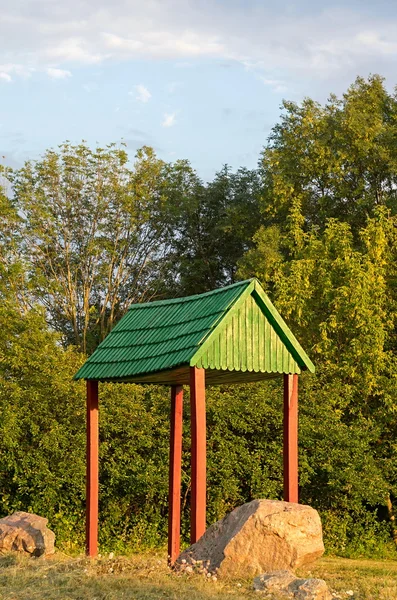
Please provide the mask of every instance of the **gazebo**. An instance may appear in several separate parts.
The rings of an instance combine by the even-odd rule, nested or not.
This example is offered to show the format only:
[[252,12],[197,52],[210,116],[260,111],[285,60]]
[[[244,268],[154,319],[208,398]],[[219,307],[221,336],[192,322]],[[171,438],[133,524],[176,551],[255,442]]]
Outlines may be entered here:
[[171,387],[168,544],[168,552],[171,564],[178,557],[180,546],[180,505],[182,437],[183,385],[190,385],[191,422],[191,543],[196,542],[206,530],[206,430],[205,385],[244,383],[279,377],[284,379],[283,445],[284,465],[284,500],[298,503],[298,376],[304,369],[314,373],[314,366],[255,278],[198,295],[133,305],[75,375],[75,379],[85,379],[87,384],[87,467],[86,490],[86,551],[89,556],[97,555],[99,466],[98,461],[98,382],[161,384]]

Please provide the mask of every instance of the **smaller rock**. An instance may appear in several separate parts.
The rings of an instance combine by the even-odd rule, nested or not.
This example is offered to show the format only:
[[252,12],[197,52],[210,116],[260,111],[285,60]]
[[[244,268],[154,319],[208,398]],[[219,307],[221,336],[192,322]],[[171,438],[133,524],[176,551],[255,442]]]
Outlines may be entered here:
[[254,579],[253,586],[256,591],[261,591],[269,593],[278,593],[281,591],[286,590],[290,583],[296,580],[295,575],[291,571],[285,570],[279,570],[268,574],[264,574],[259,576]]
[[296,578],[292,572],[287,570],[280,570],[270,573],[261,575],[255,578],[253,584],[255,590],[267,595],[275,595],[276,597],[294,600],[332,600],[331,594],[325,581],[320,579],[302,579]]
[[0,550],[13,551],[21,552],[36,557],[43,555],[54,554],[55,535],[51,530],[46,527],[48,521],[47,519],[34,514],[18,511],[9,516],[0,519]]
[[332,596],[325,581],[321,579],[296,579],[290,583],[288,587],[288,591],[293,594],[294,600],[332,600]]

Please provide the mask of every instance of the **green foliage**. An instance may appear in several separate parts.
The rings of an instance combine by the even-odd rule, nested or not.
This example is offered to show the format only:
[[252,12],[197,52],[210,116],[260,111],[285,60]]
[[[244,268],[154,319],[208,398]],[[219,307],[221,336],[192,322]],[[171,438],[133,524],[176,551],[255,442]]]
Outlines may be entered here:
[[22,217],[20,250],[26,261],[35,300],[44,305],[51,327],[63,334],[64,342],[76,344],[83,351],[92,351],[109,331],[131,302],[141,300],[152,291],[151,283],[158,267],[158,261],[163,253],[165,225],[160,216],[162,212],[162,198],[159,190],[164,164],[157,159],[150,147],[139,150],[133,170],[127,166],[128,157],[124,149],[111,144],[106,148],[90,149],[85,143],[75,146],[64,142],[57,151],[48,150],[42,159],[34,163],[28,162],[18,171],[10,174],[16,207]]
[[[359,77],[340,100],[333,94],[324,107],[308,98],[299,105],[292,102],[284,102],[281,122],[274,127],[268,145],[263,154],[264,189],[263,208],[265,215],[272,216],[281,226],[302,217],[306,225],[324,228],[328,218],[336,218],[351,223],[353,228],[365,226],[366,216],[372,215],[375,206],[384,205],[396,212],[396,182],[397,166],[395,152],[397,131],[396,124],[397,104],[395,95],[388,94],[379,76],[373,76],[366,81]],[[295,244],[300,242],[293,234],[290,241]]]
[[[81,386],[71,384],[71,378],[82,359],[70,350],[61,350],[53,334],[48,332],[42,314],[32,311],[23,315],[9,302],[3,302],[0,306],[0,498],[0,512],[5,515],[15,510],[28,510],[46,514],[55,525],[66,520],[77,524],[83,513],[84,485],[84,463],[82,449],[84,445],[84,405],[82,401]],[[72,504],[75,511],[69,511]]]
[[235,174],[226,166],[216,174],[214,180],[205,186],[186,161],[179,161],[169,167],[166,188],[162,191],[168,199],[168,221],[172,238],[168,260],[169,273],[166,282],[166,288],[173,290],[174,296],[195,294],[210,290],[235,281],[236,277],[237,263],[252,244],[251,239],[258,224],[261,186],[259,172],[241,168]]
[[250,245],[259,214],[260,179],[257,172],[240,169],[235,175],[226,166],[209,185],[204,185],[186,160],[168,164],[158,159],[152,148],[144,147],[137,152],[135,163],[131,168],[126,150],[113,144],[92,151],[84,141],[77,146],[66,142],[56,150],[48,150],[40,160],[26,163],[20,170],[3,172],[10,189],[8,194],[0,193],[0,209],[6,218],[1,234],[25,263],[25,280],[20,287],[29,298],[23,298],[25,306],[37,302],[45,308],[45,315],[51,328],[61,333],[64,345],[75,344],[81,351],[91,353],[133,302],[145,301],[157,296],[171,296],[200,292],[234,281],[238,261]]
[[389,528],[384,520],[380,520],[377,512],[362,509],[361,511],[321,511],[324,537],[328,554],[342,556],[349,558],[356,558],[367,556],[373,559],[380,558],[388,558],[395,559],[396,555],[395,547],[391,539]]

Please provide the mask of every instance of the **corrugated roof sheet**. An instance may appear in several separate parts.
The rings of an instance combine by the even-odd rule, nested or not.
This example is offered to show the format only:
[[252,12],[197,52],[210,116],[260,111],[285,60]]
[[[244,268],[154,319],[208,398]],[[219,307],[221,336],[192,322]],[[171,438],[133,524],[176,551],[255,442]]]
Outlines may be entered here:
[[91,356],[75,376],[76,379],[110,379],[130,376],[170,369],[189,362],[201,342],[209,334],[233,303],[249,285],[251,281],[244,281],[224,288],[203,294],[181,298],[133,305]]
[[299,373],[301,369],[315,370],[311,362],[273,306],[256,280],[247,280],[213,291],[189,297],[133,305],[77,373],[74,379],[123,380],[144,381],[149,382],[151,373],[153,383],[160,380],[155,374],[172,371],[183,365],[230,371],[262,373],[267,376],[272,373]]

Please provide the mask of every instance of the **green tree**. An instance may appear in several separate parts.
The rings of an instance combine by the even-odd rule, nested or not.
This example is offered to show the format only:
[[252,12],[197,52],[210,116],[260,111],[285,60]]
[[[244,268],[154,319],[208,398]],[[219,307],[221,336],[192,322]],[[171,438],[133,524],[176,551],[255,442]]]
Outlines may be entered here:
[[204,185],[186,161],[180,161],[172,166],[169,173],[168,190],[174,210],[169,215],[172,238],[169,259],[169,273],[174,285],[168,284],[176,295],[187,295],[207,291],[235,281],[238,261],[252,244],[251,238],[255,231],[260,217],[259,209],[261,184],[258,172],[240,168],[235,174],[226,166],[217,174],[212,182]]
[[263,153],[262,161],[264,181],[263,210],[264,218],[282,226],[297,213],[303,215],[306,228],[316,226],[323,230],[328,218],[335,218],[351,223],[354,234],[356,229],[365,225],[367,216],[372,216],[377,206],[384,205],[397,212],[396,190],[397,176],[397,160],[395,151],[397,138],[397,106],[396,95],[388,93],[380,76],[375,75],[366,80],[359,77],[340,100],[333,94],[324,106],[307,97],[301,104],[285,101],[280,123],[273,128],[269,142]]
[[13,193],[16,206],[22,217],[23,256],[30,269],[31,284],[36,298],[44,307],[51,326],[63,334],[65,342],[75,344],[85,352],[92,350],[111,328],[130,303],[150,298],[161,269],[161,259],[166,250],[165,228],[161,218],[163,211],[163,199],[159,191],[164,165],[149,147],[139,150],[133,170],[129,169],[126,151],[113,145],[92,150],[85,143],[75,146],[65,143],[56,151],[50,150],[36,163],[27,162],[24,167],[12,174]]
[[21,312],[23,312],[29,308],[30,299],[28,283],[23,263],[21,259],[21,220],[19,216],[14,202],[10,197],[10,184],[9,179],[11,175],[9,170],[0,166],[0,214],[1,218],[0,235],[0,300],[5,298],[14,297]]
[[84,515],[84,400],[81,386],[72,384],[72,375],[83,360],[71,350],[64,350],[59,346],[53,333],[49,333],[41,311],[30,310],[22,314],[11,300],[3,300],[0,304],[0,511],[3,516],[17,510],[24,510],[46,515],[59,532],[71,531]]

